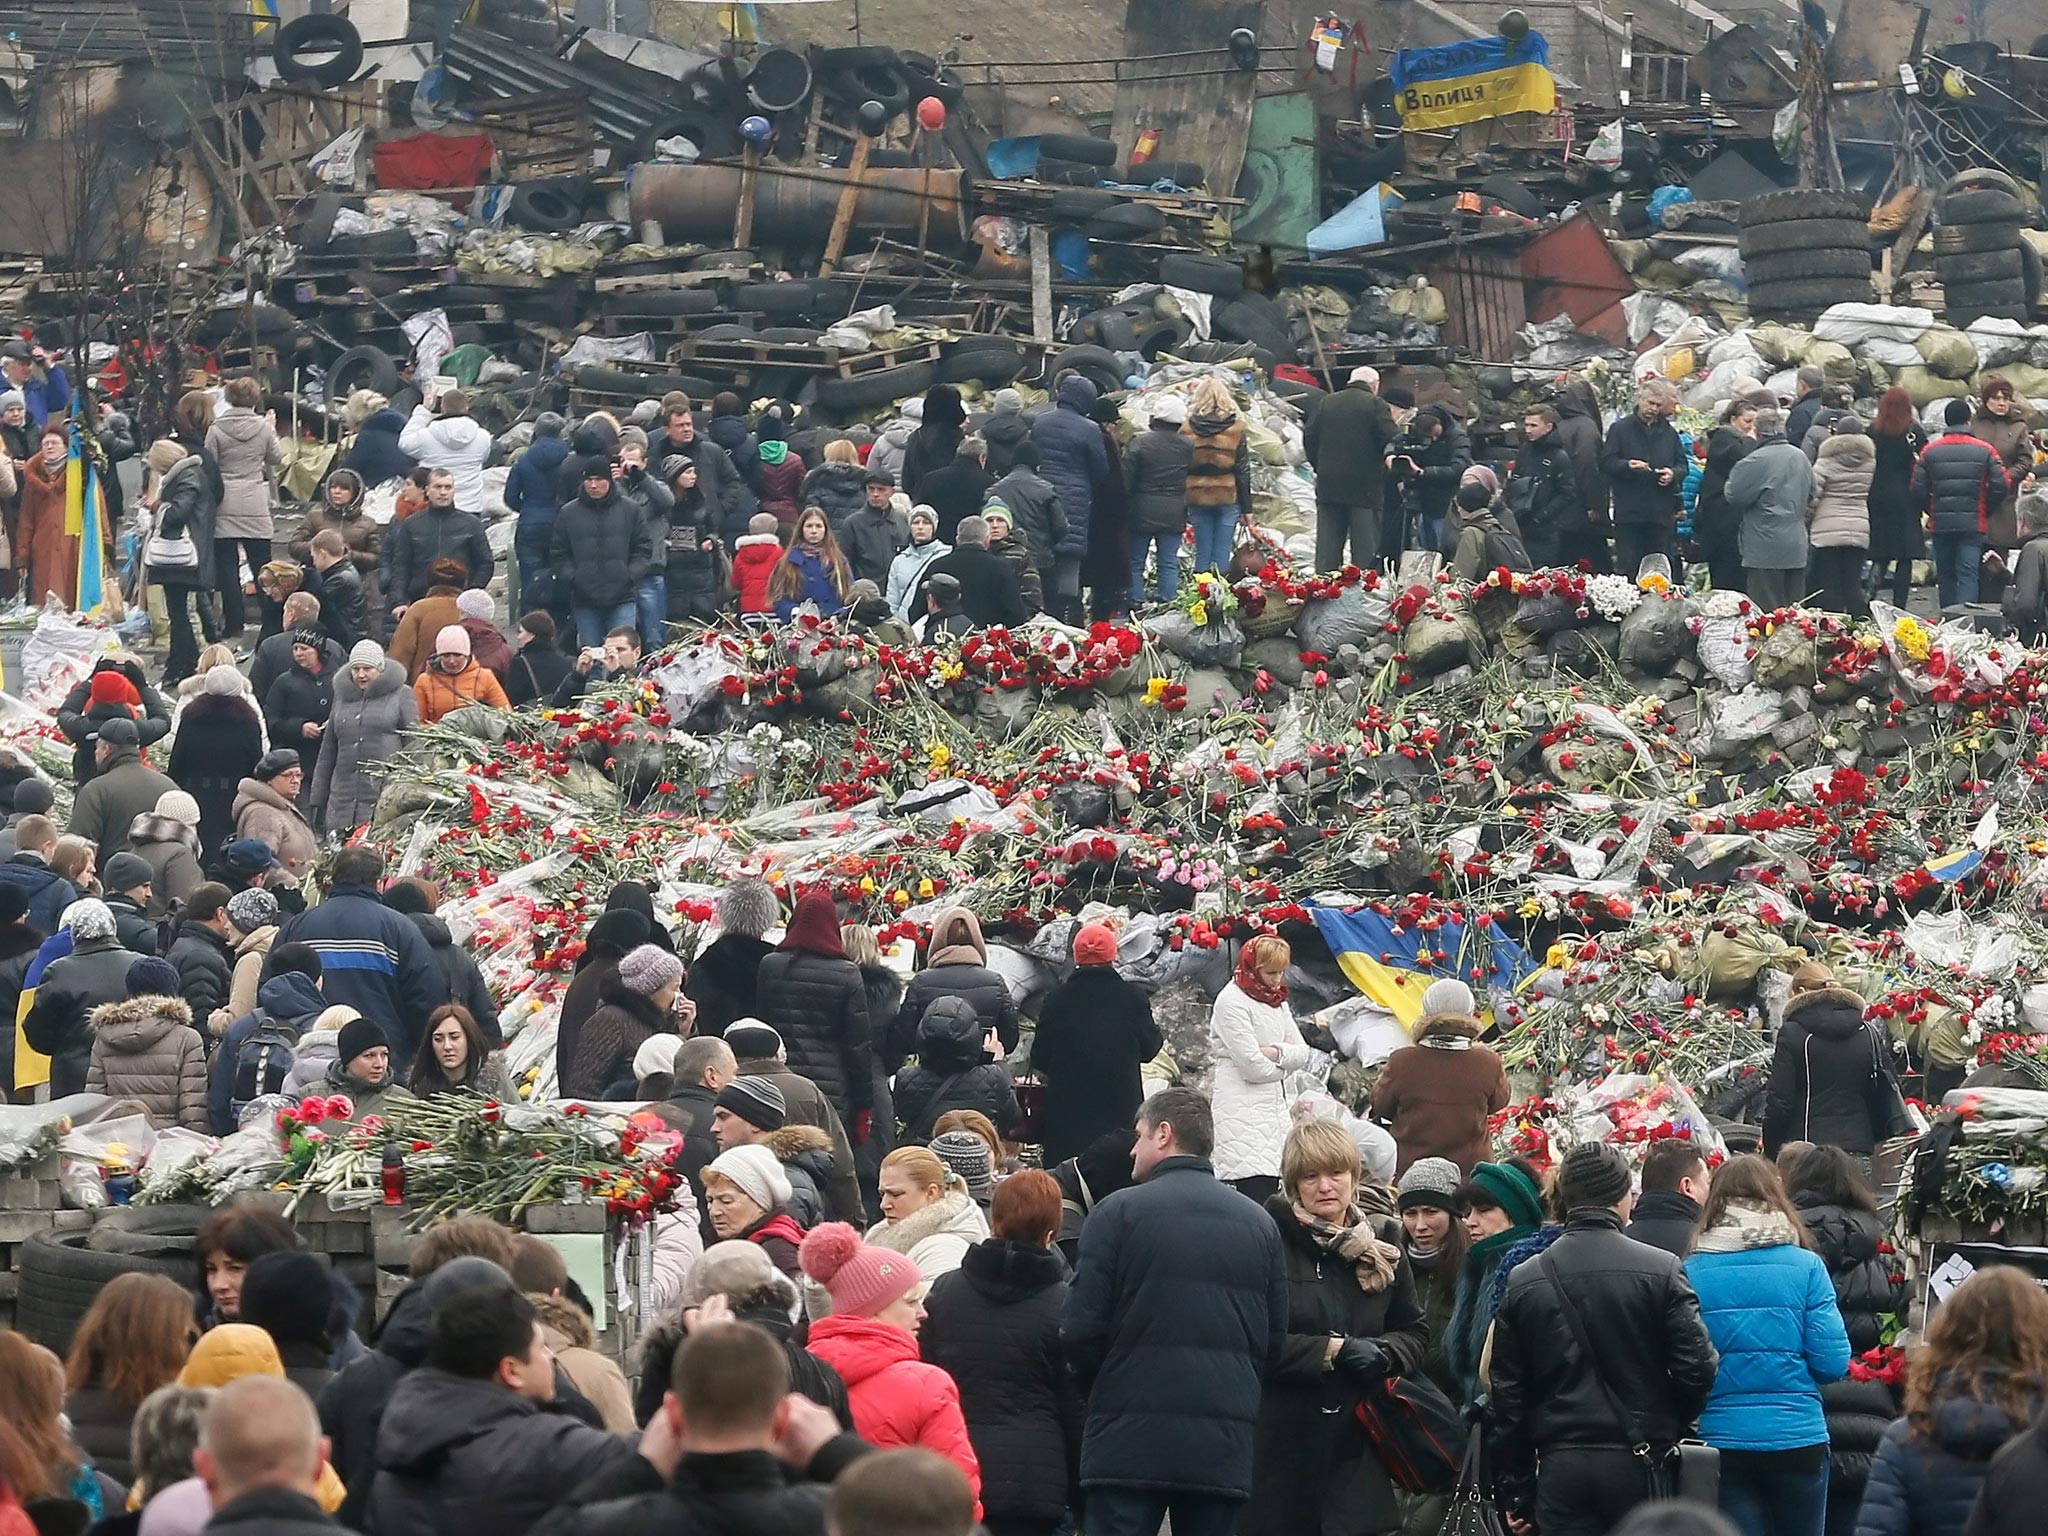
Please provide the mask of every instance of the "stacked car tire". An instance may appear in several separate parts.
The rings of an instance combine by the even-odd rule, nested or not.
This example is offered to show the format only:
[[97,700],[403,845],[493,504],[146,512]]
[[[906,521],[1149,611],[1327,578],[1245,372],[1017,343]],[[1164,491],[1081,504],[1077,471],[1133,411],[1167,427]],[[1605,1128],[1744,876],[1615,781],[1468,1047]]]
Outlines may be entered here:
[[1936,201],[1937,227],[1932,237],[1936,272],[1942,283],[1947,323],[1962,327],[1984,317],[2028,321],[2042,294],[2042,264],[2039,254],[2023,237],[2028,211],[2011,179],[2000,171],[1972,169],[1951,178]]
[[1870,200],[1859,193],[1799,189],[1767,193],[1742,204],[1739,240],[1753,317],[1811,321],[1832,304],[1871,300],[1873,270],[1869,227]]

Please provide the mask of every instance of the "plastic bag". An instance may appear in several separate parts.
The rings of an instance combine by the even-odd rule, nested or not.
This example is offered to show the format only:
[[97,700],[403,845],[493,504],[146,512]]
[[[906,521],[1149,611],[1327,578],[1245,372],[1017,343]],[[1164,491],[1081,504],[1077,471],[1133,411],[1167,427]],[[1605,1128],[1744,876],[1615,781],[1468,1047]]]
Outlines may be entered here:
[[1168,653],[1199,666],[1230,669],[1240,664],[1245,640],[1243,630],[1232,616],[1212,617],[1207,624],[1197,625],[1187,613],[1174,609],[1142,621],[1142,627]]
[[1916,341],[1916,349],[1930,370],[1940,377],[1959,381],[1969,379],[1977,367],[1977,352],[1969,337],[1951,326],[1933,326]]
[[1680,660],[1694,652],[1695,642],[1690,624],[1696,611],[1689,602],[1652,596],[1643,601],[1620,623],[1620,658],[1623,664],[1659,676],[1667,674]]
[[1408,627],[1403,641],[1410,668],[1417,676],[1430,676],[1450,670],[1473,660],[1475,636],[1469,626],[1457,620],[1421,614]]
[[114,648],[115,638],[109,629],[83,620],[66,609],[61,599],[53,593],[44,600],[32,633],[22,647],[23,690],[31,692],[46,686],[68,685],[86,674],[94,657]]
[[1368,590],[1362,584],[1347,589],[1334,598],[1313,600],[1305,605],[1295,627],[1301,650],[1333,657],[1345,644],[1365,648],[1382,636],[1391,613],[1391,599],[1383,590]]

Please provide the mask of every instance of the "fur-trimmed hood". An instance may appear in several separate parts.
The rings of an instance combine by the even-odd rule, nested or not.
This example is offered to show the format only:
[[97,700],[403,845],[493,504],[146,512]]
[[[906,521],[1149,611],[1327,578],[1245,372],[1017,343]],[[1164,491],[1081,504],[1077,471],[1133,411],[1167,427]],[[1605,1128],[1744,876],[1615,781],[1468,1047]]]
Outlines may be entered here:
[[551,1350],[576,1349],[592,1350],[596,1348],[596,1334],[590,1318],[578,1307],[563,1296],[528,1293],[528,1299],[533,1305],[538,1321],[550,1336],[548,1342]]
[[168,1034],[180,1027],[191,1027],[192,1017],[189,1006],[180,999],[160,996],[147,996],[101,1005],[89,1015],[88,1026],[92,1033],[104,1042],[108,1050],[127,1055],[140,1054],[156,1048]]
[[1837,432],[1822,440],[1818,448],[1818,459],[1841,460],[1855,464],[1875,463],[1875,441],[1863,433],[1841,433]]
[[770,1134],[763,1143],[781,1162],[788,1163],[812,1153],[823,1154],[829,1164],[832,1148],[831,1138],[822,1128],[801,1124],[787,1124]]
[[739,537],[735,542],[735,548],[774,546],[779,549],[781,545],[780,537],[773,534],[747,534]]
[[868,1244],[908,1255],[920,1243],[929,1238],[948,1234],[964,1238],[970,1245],[988,1236],[986,1219],[958,1175],[949,1175],[947,1189],[939,1199],[898,1222],[881,1222],[870,1228],[865,1238]]
[[1438,1013],[1423,1016],[1418,1022],[1413,1035],[1415,1043],[1442,1049],[1465,1049],[1481,1035],[1483,1027],[1478,1019],[1470,1015],[1454,1013]]
[[138,814],[131,823],[129,835],[131,845],[148,844],[182,844],[197,858],[201,857],[201,846],[196,829],[174,818],[151,812]]
[[1846,1037],[1862,1027],[1867,1005],[1861,995],[1847,988],[1833,985],[1793,996],[1784,1004],[1783,1019],[1788,1023],[1797,1018],[1802,1025],[1817,1034]]

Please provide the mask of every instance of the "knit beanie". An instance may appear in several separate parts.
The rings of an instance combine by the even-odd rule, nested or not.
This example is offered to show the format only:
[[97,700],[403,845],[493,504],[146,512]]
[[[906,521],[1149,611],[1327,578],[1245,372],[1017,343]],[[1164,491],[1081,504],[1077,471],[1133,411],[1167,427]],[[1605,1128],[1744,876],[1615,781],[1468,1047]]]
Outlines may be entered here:
[[310,1252],[285,1250],[262,1254],[248,1265],[240,1300],[239,1320],[264,1329],[279,1346],[291,1343],[327,1344],[335,1297],[327,1264]]
[[722,1036],[740,1061],[777,1059],[782,1055],[785,1045],[779,1032],[759,1019],[741,1018],[728,1025]]
[[[38,777],[30,777],[21,781],[13,791],[12,808],[22,815],[47,814],[54,806],[54,795],[50,783]],[[157,810],[166,815],[162,801],[172,794],[183,794],[183,791],[169,791],[161,798]],[[197,817],[196,802],[187,794],[184,799],[193,804],[195,824]]]
[[630,951],[620,960],[617,973],[621,983],[633,992],[650,997],[682,979],[683,969],[681,961],[670,952],[652,944],[643,944]]
[[276,897],[267,890],[257,886],[237,893],[229,899],[227,910],[230,922],[241,934],[251,934],[265,927],[275,926],[280,920],[281,910]]
[[[156,814],[190,827],[197,827],[201,819],[201,812],[196,800],[192,795],[183,790],[175,789],[163,792],[159,797],[154,808]],[[17,808],[19,808],[19,795],[17,795]]]
[[366,1052],[379,1047],[389,1049],[390,1039],[383,1027],[374,1021],[359,1015],[340,1028],[337,1039],[337,1060],[345,1067]]
[[1464,1182],[1458,1164],[1442,1157],[1428,1157],[1417,1160],[1401,1177],[1397,1185],[1398,1207],[1401,1212],[1419,1208],[1436,1208],[1455,1214],[1459,1211],[1458,1193]]
[[713,1243],[689,1269],[681,1300],[682,1308],[700,1305],[713,1294],[738,1299],[776,1285],[781,1277],[763,1247],[741,1238]]
[[1443,1014],[1472,1016],[1476,1011],[1475,995],[1469,985],[1459,979],[1446,977],[1432,982],[1425,990],[1421,1000],[1421,1017]]
[[437,633],[435,644],[435,655],[440,656],[455,655],[465,657],[472,655],[472,645],[468,632],[459,624],[443,626]]
[[457,595],[457,608],[463,617],[480,619],[488,621],[494,617],[494,603],[488,591],[470,587]]
[[786,1173],[773,1152],[764,1146],[749,1144],[724,1151],[704,1167],[706,1175],[716,1173],[728,1179],[766,1212],[784,1204],[792,1197],[792,1187]]
[[1558,1172],[1558,1197],[1567,1211],[1583,1207],[1608,1207],[1614,1205],[1630,1192],[1633,1182],[1632,1170],[1626,1157],[1619,1149],[1603,1142],[1591,1142],[1574,1147],[1565,1155]]
[[664,1032],[652,1036],[642,1043],[633,1057],[632,1072],[635,1083],[643,1083],[654,1076],[669,1076],[673,1074],[675,1061],[683,1042],[680,1035]]
[[112,894],[124,893],[154,882],[154,872],[148,862],[137,854],[125,850],[108,858],[101,872],[101,886],[103,891]]
[[1507,1214],[1515,1225],[1533,1227],[1541,1225],[1543,1214],[1541,1192],[1527,1174],[1514,1165],[1488,1162],[1476,1166],[1469,1182],[1472,1187],[1483,1192]]
[[181,980],[177,969],[169,961],[155,956],[142,956],[133,961],[126,972],[125,989],[127,998],[150,997],[179,998]]
[[772,1131],[782,1128],[787,1122],[786,1098],[775,1083],[764,1077],[735,1077],[716,1095],[715,1106],[724,1109],[759,1130]]
[[963,1129],[943,1133],[928,1143],[928,1148],[951,1173],[960,1177],[972,1198],[979,1204],[986,1204],[996,1185],[992,1152],[987,1143],[977,1134]]
[[207,694],[215,696],[231,696],[241,693],[244,688],[244,680],[239,670],[233,665],[222,663],[209,668],[203,680],[202,689]]
[[995,413],[1014,413],[1022,411],[1024,403],[1021,393],[1013,387],[1004,387],[995,391],[992,398],[992,406]]
[[1119,942],[1115,931],[1105,924],[1095,923],[1082,926],[1075,936],[1073,944],[1074,960],[1078,966],[1101,966],[1114,964],[1118,958]]
[[924,1279],[915,1264],[905,1255],[864,1243],[855,1228],[839,1221],[821,1224],[804,1238],[798,1253],[803,1272],[829,1292],[833,1315],[872,1318],[921,1284]]

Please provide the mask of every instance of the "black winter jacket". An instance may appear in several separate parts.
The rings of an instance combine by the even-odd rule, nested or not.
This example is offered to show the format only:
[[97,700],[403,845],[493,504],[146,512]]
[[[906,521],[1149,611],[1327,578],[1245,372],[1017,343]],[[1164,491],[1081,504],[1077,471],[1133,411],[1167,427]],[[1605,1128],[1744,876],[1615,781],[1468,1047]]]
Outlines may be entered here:
[[997,411],[987,417],[977,431],[986,446],[987,469],[999,478],[1009,473],[1015,466],[1017,448],[1031,437],[1031,424],[1020,411]]
[[377,1536],[435,1536],[460,1529],[521,1536],[588,1478],[638,1456],[633,1440],[594,1429],[492,1382],[466,1379],[423,1364],[402,1378],[392,1392],[377,1433],[376,1472],[370,1493],[369,1528]]
[[1067,1161],[1105,1133],[1128,1129],[1142,1100],[1140,1069],[1162,1049],[1163,1037],[1146,994],[1109,965],[1079,968],[1042,1002],[1030,1058],[1033,1071],[1044,1078],[1044,1160],[1048,1166]]
[[1028,618],[1015,565],[984,547],[959,545],[927,566],[911,601],[910,612],[914,619],[928,611],[926,592],[932,576],[941,573],[953,575],[962,587],[962,612],[976,626],[1018,626]]
[[1828,1268],[1853,1355],[1860,1355],[1880,1345],[1886,1316],[1904,1322],[1908,1298],[1904,1274],[1895,1274],[1880,1252],[1883,1235],[1878,1217],[1862,1210],[1824,1203],[1808,1193],[1794,1196],[1794,1203],[1820,1257]]
[[943,1114],[960,1109],[983,1113],[1004,1135],[1013,1132],[1022,1118],[1009,1066],[990,1059],[983,1047],[986,1026],[971,1003],[961,996],[943,996],[932,1001],[920,1025],[917,1063],[902,1070],[895,1078],[894,1099],[906,1143],[925,1143],[932,1139],[934,1122]]
[[109,894],[103,898],[114,916],[116,924],[116,938],[122,947],[137,955],[157,955],[159,938],[157,924],[148,918],[142,906],[125,895]]
[[[832,1411],[842,1427],[851,1428],[852,1419],[846,1384],[836,1369],[795,1342],[791,1309],[800,1303],[796,1284],[778,1273],[760,1290],[726,1297],[737,1320],[761,1328],[783,1346],[793,1391]],[[634,1411],[636,1422],[647,1424],[658,1409],[669,1386],[674,1354],[685,1338],[680,1311],[656,1319],[641,1339]]]
[[503,1043],[498,1008],[467,948],[456,945],[446,922],[433,913],[408,914],[429,946],[445,984],[448,1002],[465,1007],[478,1024],[488,1044],[494,1048]]
[[1158,423],[1137,434],[1126,447],[1122,466],[1133,528],[1146,535],[1171,534],[1187,527],[1187,478],[1193,459],[1193,446],[1181,433],[1177,424]]
[[1054,552],[1067,536],[1068,516],[1055,488],[1034,470],[1020,466],[1012,469],[990,487],[989,498],[1002,503],[1011,513],[1014,533],[1021,539],[1042,572],[1049,570]]
[[294,750],[299,754],[306,782],[310,784],[317,768],[321,742],[319,736],[306,736],[304,727],[316,723],[324,729],[331,715],[333,700],[331,671],[312,672],[295,661],[290,669],[272,683],[264,701],[264,715],[273,744]]
[[[1625,1448],[1640,1439],[1666,1446],[1690,1434],[1709,1397],[1719,1360],[1679,1260],[1624,1236],[1613,1212],[1598,1208],[1573,1210],[1564,1233],[1541,1257],[1515,1266],[1493,1324],[1491,1367],[1495,1463],[1506,1506],[1519,1514],[1532,1507],[1536,1455],[1563,1446]],[[1564,1286],[1596,1353],[1596,1361],[1586,1361],[1559,1297]],[[1631,1425],[1616,1424],[1609,1391],[1632,1417]]]
[[[829,1484],[795,1481],[777,1458],[766,1450],[684,1455],[671,1481],[663,1488],[654,1469],[642,1462],[642,1470],[624,1466],[591,1482],[572,1496],[573,1511],[548,1519],[541,1536],[743,1536],[824,1536]],[[630,1491],[643,1483],[655,1485],[645,1491]]]
[[1006,1052],[1014,1050],[1021,1035],[1016,1005],[1002,976],[983,964],[941,961],[913,974],[905,985],[891,1019],[887,1047],[887,1064],[894,1073],[908,1056],[919,1049],[923,1019],[931,1004],[946,996],[962,999],[971,1006],[984,1031],[994,1028]]
[[872,1027],[866,1011],[865,989],[856,963],[806,951],[778,949],[761,961],[757,983],[758,1016],[780,1032],[789,1069],[815,1082],[847,1124],[872,1103]]
[[258,1487],[217,1508],[203,1530],[211,1536],[342,1536],[344,1528],[325,1514],[316,1501],[292,1490],[275,1487]]
[[370,1353],[346,1366],[322,1389],[316,1402],[322,1433],[331,1440],[330,1460],[348,1491],[337,1516],[344,1525],[363,1531],[376,1469],[376,1444],[385,1410],[400,1379],[423,1363],[431,1336],[431,1311],[426,1303],[423,1283],[416,1282],[395,1296]]
[[536,640],[516,650],[505,686],[509,703],[517,707],[550,701],[572,670],[571,660],[552,643]]
[[842,532],[846,519],[866,504],[866,471],[860,464],[827,461],[810,470],[802,483],[802,498],[805,506],[815,505],[826,513],[829,524],[844,547]]
[[1902,1393],[1879,1381],[1860,1381],[1847,1377],[1819,1387],[1829,1445],[1829,1473],[1824,1536],[1853,1536],[1875,1458],[1889,1428],[1902,1412]]
[[1059,383],[1057,407],[1033,418],[1030,435],[1040,455],[1040,473],[1057,490],[1069,520],[1068,534],[1057,549],[1061,555],[1079,555],[1088,548],[1090,522],[1098,496],[1121,492],[1121,482],[1113,479],[1114,467],[1103,429],[1087,414],[1099,397],[1094,385],[1074,374]]
[[693,1031],[700,1035],[722,1035],[726,1027],[739,1018],[756,1016],[756,985],[763,959],[776,951],[774,945],[760,938],[728,932],[715,939],[690,966],[684,989],[698,1009]]
[[1993,1457],[1965,1531],[1967,1536],[2031,1536],[2040,1529],[2041,1511],[2048,1506],[2048,1421],[2039,1421],[2029,1430],[2015,1437]]
[[[1638,411],[1631,411],[1619,418],[1608,431],[1603,449],[1602,466],[1612,489],[1612,517],[1615,524],[1675,524],[1687,467],[1683,443],[1669,420],[1661,417],[1647,423]],[[1656,476],[1660,469],[1672,472],[1668,485],[1659,485]],[[1632,461],[1642,461],[1648,467],[1640,471],[1628,467]]]
[[938,536],[944,542],[954,544],[960,521],[967,516],[980,515],[994,481],[980,463],[971,458],[956,458],[951,463],[926,473],[915,495],[916,502],[930,505],[937,515]]
[[[1424,518],[1442,518],[1450,509],[1465,471],[1474,464],[1468,431],[1445,406],[1433,405],[1419,410],[1406,438],[1394,445],[1395,454],[1412,458],[1419,470],[1401,481],[1403,495],[1413,513]],[[1426,436],[1426,421],[1432,416],[1443,425],[1441,432],[1432,439]]]
[[1335,506],[1380,505],[1384,489],[1386,449],[1401,435],[1390,406],[1373,389],[1349,384],[1317,401],[1304,427],[1304,450],[1316,473],[1315,491],[1319,502]]
[[134,1483],[135,1473],[131,1460],[131,1430],[135,1410],[123,1405],[102,1388],[89,1387],[68,1393],[64,1402],[64,1413],[70,1425],[73,1440],[95,1471],[123,1485]]
[[1845,988],[1831,987],[1795,996],[1786,1003],[1774,1051],[1763,1124],[1764,1146],[1769,1155],[1794,1139],[1810,1141],[1860,1155],[1870,1153],[1888,1131],[1889,1099],[1880,1053],[1889,1048],[1877,1031],[1865,1025],[1863,999]]
[[675,497],[668,485],[647,469],[629,467],[622,470],[616,484],[616,492],[638,509],[650,539],[650,564],[662,555],[667,545],[670,519],[675,507]]
[[342,462],[343,467],[359,475],[367,486],[376,486],[410,473],[417,462],[397,445],[407,423],[406,415],[387,407],[367,417],[357,430],[356,438]]
[[593,502],[583,493],[560,508],[551,535],[551,564],[558,577],[567,577],[575,605],[587,607],[612,607],[632,601],[637,583],[649,572],[653,558],[653,542],[640,505],[614,487],[602,501]]
[[1553,565],[1558,557],[1558,535],[1567,527],[1582,526],[1583,520],[1575,469],[1569,453],[1555,430],[1536,441],[1524,444],[1513,465],[1505,487],[1505,502],[1515,519],[1532,560],[1539,566]]
[[1574,380],[1559,390],[1554,403],[1560,417],[1557,434],[1571,458],[1583,508],[1589,512],[1607,510],[1608,490],[1602,465],[1603,435],[1601,424],[1602,414],[1597,398],[1585,380]]
[[1869,433],[1876,448],[1876,461],[1868,501],[1872,560],[1918,559],[1927,547],[1922,524],[1924,506],[1913,502],[1910,491],[1913,472],[1927,440],[1918,426],[1911,426],[1902,434],[1883,434],[1873,430]]
[[[1255,1439],[1253,1492],[1237,1527],[1242,1536],[1351,1536],[1393,1529],[1401,1520],[1393,1489],[1355,1412],[1366,1384],[1325,1363],[1332,1336],[1377,1340],[1395,1377],[1419,1371],[1426,1353],[1423,1311],[1407,1261],[1399,1260],[1392,1285],[1373,1293],[1362,1289],[1352,1263],[1324,1251],[1293,1212],[1288,1196],[1274,1195],[1265,1206],[1281,1235],[1289,1303],[1284,1339],[1264,1384]],[[1375,1224],[1381,1239],[1399,1246],[1401,1235],[1397,1221]]]
[[264,750],[264,723],[256,700],[239,696],[217,696],[200,694],[190,699],[181,710],[179,731],[172,745],[166,772],[199,801],[200,813],[201,867],[210,867],[234,829],[233,806],[241,780],[251,775]]
[[1683,1259],[1691,1248],[1695,1229],[1703,1207],[1676,1190],[1654,1190],[1643,1193],[1634,1208],[1632,1220],[1625,1233],[1627,1237]]
[[1933,533],[1983,536],[1988,532],[1990,514],[2012,490],[2011,477],[1995,449],[1966,431],[1954,430],[1934,439],[1920,455],[1909,482],[1908,499],[1913,509],[1927,513]]
[[1080,1467],[1083,1486],[1125,1486],[1244,1499],[1253,1487],[1253,1442],[1263,1379],[1280,1356],[1287,1327],[1289,1295],[1279,1233],[1265,1211],[1216,1179],[1207,1160],[1176,1155],[1157,1164],[1143,1183],[1113,1195],[1092,1212],[1082,1233],[1078,1269],[1061,1317],[1061,1342],[1090,1399]]
[[1085,1406],[1059,1346],[1059,1320],[1068,1292],[1069,1272],[1059,1252],[1008,1239],[989,1238],[969,1248],[959,1267],[932,1284],[919,1337],[923,1360],[947,1370],[959,1387],[962,1411],[981,1471],[981,1501],[986,1519],[1058,1522],[1069,1507],[1078,1508],[1078,1470]]
[[88,1023],[91,1013],[100,1005],[126,1000],[126,973],[137,957],[112,937],[79,942],[70,954],[53,962],[41,977],[33,1006],[21,1030],[28,1045],[50,1057],[50,1091],[52,1099],[84,1091],[93,1038]]
[[1731,553],[1735,548],[1741,518],[1728,505],[1725,492],[1728,475],[1757,444],[1757,439],[1725,424],[1711,433],[1692,520],[1693,538],[1702,550]]
[[0,864],[0,883],[19,887],[29,905],[24,921],[47,937],[57,931],[63,911],[79,898],[76,888],[57,874],[39,854],[20,852]]
[[98,727],[108,715],[96,715],[91,707],[92,677],[103,671],[118,671],[134,686],[142,699],[142,713],[135,717],[142,748],[148,747],[170,733],[170,715],[159,692],[148,681],[139,664],[106,659],[96,663],[91,674],[74,685],[57,708],[56,717],[60,729],[74,744],[74,783],[81,786],[91,780],[97,772],[96,752]]
[[962,426],[934,422],[922,423],[911,435],[906,445],[902,466],[898,473],[899,487],[916,500],[939,506],[925,482],[931,477],[949,469],[959,462],[959,449],[966,435]]
[[467,588],[487,588],[495,566],[484,525],[474,513],[457,508],[439,509],[428,507],[390,525],[385,534],[382,555],[385,578],[383,593],[388,609],[410,604],[425,596],[430,585],[429,568],[434,560],[446,557],[460,561],[465,567]]
[[702,1170],[721,1152],[712,1129],[715,1093],[701,1084],[676,1085],[664,1101],[653,1108],[681,1136],[682,1142],[676,1165],[687,1180],[696,1199],[701,1231],[706,1247],[718,1240],[709,1220],[708,1207],[702,1185]]

